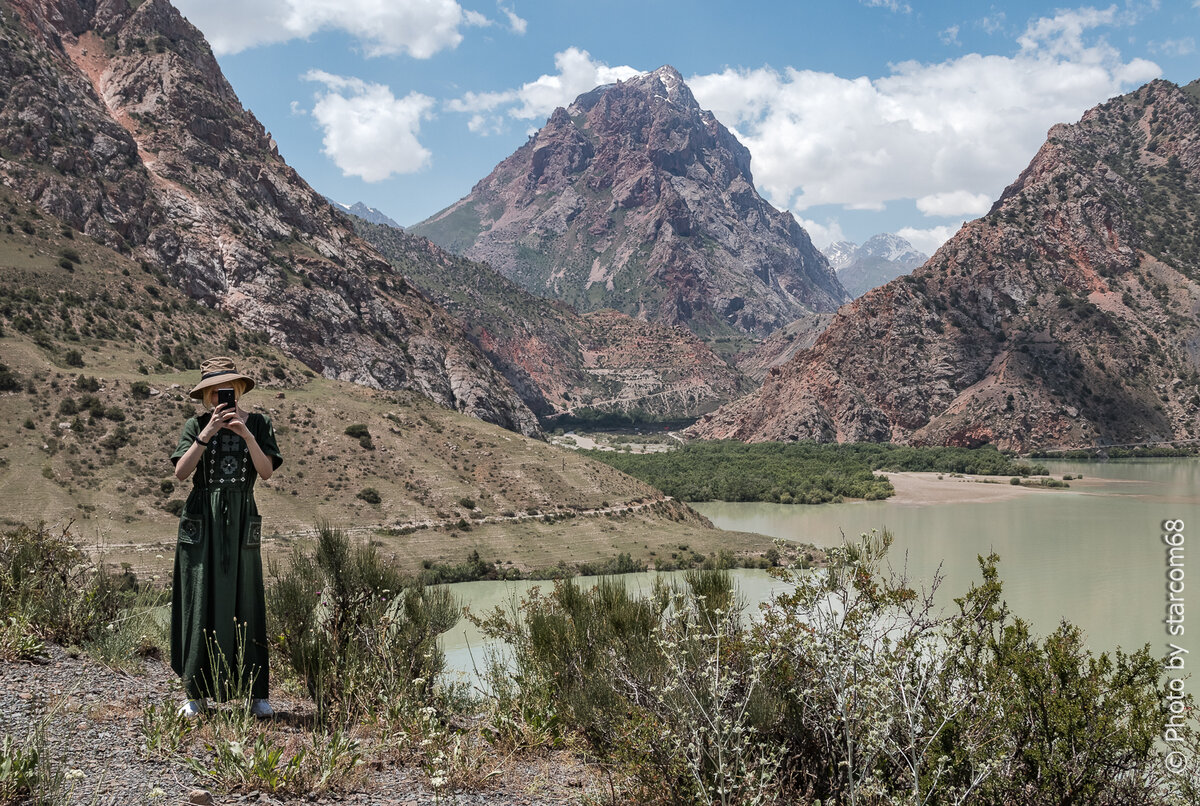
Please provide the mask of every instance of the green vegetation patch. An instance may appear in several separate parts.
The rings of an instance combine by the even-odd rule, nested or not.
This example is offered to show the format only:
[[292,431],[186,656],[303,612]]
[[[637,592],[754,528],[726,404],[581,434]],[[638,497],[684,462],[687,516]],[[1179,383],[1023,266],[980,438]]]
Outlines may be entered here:
[[881,500],[895,494],[891,483],[875,471],[917,471],[1006,476],[1046,475],[1046,468],[1016,462],[1013,457],[988,446],[975,449],[948,447],[917,447],[870,443],[830,444],[803,442],[746,444],[734,441],[692,442],[680,450],[666,453],[631,454],[588,450],[585,454],[650,484],[672,496],[687,501],[753,501],[812,504],[838,502],[845,498]]

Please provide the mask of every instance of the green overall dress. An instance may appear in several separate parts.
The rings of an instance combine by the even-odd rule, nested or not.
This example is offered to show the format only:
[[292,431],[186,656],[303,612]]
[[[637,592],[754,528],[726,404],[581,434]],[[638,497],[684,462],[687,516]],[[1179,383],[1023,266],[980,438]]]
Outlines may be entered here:
[[[210,697],[223,702],[236,692],[263,699],[268,697],[266,606],[261,555],[261,521],[252,491],[257,475],[245,440],[225,428],[211,440],[193,474],[193,486],[180,519],[174,565],[171,619],[171,666],[181,677],[189,699]],[[270,419],[261,413],[249,413],[246,425],[276,469],[282,462]],[[212,416],[208,413],[188,419],[171,460],[177,464]]]

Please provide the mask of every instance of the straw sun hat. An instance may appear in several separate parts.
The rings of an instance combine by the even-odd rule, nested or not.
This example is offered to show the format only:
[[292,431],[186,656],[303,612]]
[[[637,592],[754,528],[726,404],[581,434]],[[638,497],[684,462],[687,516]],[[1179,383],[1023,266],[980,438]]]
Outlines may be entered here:
[[255,383],[253,379],[237,371],[233,359],[228,357],[216,357],[205,360],[201,365],[202,376],[200,381],[190,392],[191,397],[197,399],[203,399],[205,389],[226,384],[234,380],[241,379],[245,384],[244,391],[248,391],[254,387]]

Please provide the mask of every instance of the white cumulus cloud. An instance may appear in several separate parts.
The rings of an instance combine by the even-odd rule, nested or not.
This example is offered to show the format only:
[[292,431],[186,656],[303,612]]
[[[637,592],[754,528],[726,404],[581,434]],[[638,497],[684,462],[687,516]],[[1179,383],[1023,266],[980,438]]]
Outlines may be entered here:
[[819,249],[824,249],[834,243],[847,240],[840,224],[836,219],[831,218],[821,222],[796,216],[797,221],[807,232],[814,245],[817,245]]
[[469,92],[459,98],[448,101],[445,107],[451,111],[471,114],[467,125],[472,131],[483,134],[493,133],[502,129],[505,117],[523,120],[530,120],[548,117],[556,107],[569,105],[577,96],[598,86],[628,79],[639,74],[640,70],[627,66],[611,67],[592,58],[588,51],[572,47],[554,55],[556,73],[544,75],[517,88],[502,91],[481,93]]
[[432,155],[418,140],[421,121],[430,118],[435,102],[431,97],[414,92],[397,99],[387,86],[312,69],[303,78],[322,84],[324,88],[317,93],[312,115],[324,130],[323,151],[347,176],[357,176],[368,182],[381,181],[395,174],[413,173],[427,166]]
[[176,6],[204,33],[217,55],[235,53],[255,46],[305,38],[323,30],[338,30],[355,37],[369,56],[405,53],[416,58],[427,58],[444,49],[456,47],[462,39],[461,26],[487,24],[487,18],[476,12],[467,12],[454,0],[264,0],[176,0]]
[[526,20],[517,15],[513,9],[502,4],[498,4],[499,9],[504,13],[509,23],[509,27],[512,32],[519,35],[525,35],[528,24]]
[[968,215],[977,216],[987,212],[991,207],[993,200],[988,194],[979,194],[964,190],[956,190],[924,196],[916,200],[916,207],[924,214],[930,216],[953,216]]
[[926,228],[902,227],[896,234],[908,241],[915,249],[926,254],[931,255],[956,233],[961,227],[963,222],[953,225],[945,225]]
[[1030,21],[1013,56],[971,54],[933,65],[910,61],[893,65],[889,76],[848,78],[812,70],[734,69],[687,79],[701,105],[712,110],[751,149],[756,185],[775,205],[798,210],[831,203],[850,209],[877,209],[894,200],[920,200],[925,215],[963,215],[986,209],[981,199],[994,199],[1031,159],[1052,124],[1076,120],[1085,109],[1161,74],[1157,65],[1141,59],[1126,60],[1102,38],[1087,39],[1090,29],[1120,22],[1115,10],[1075,9]]

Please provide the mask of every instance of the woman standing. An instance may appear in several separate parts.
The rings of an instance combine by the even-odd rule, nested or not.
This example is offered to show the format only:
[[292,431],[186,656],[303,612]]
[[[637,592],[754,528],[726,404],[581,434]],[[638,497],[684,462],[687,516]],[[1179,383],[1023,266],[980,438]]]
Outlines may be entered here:
[[[261,555],[261,521],[252,491],[256,478],[268,479],[282,461],[268,416],[241,410],[238,400],[255,385],[252,379],[237,372],[232,358],[220,357],[203,361],[201,382],[189,393],[212,411],[187,420],[172,459],[180,482],[193,475],[193,486],[180,519],[174,569],[171,620],[171,665],[182,679],[187,698],[179,713],[192,718],[205,708],[208,696],[224,702],[233,691],[250,692],[252,713],[261,717],[270,716],[265,596]],[[232,390],[233,404],[219,404],[220,390]]]

